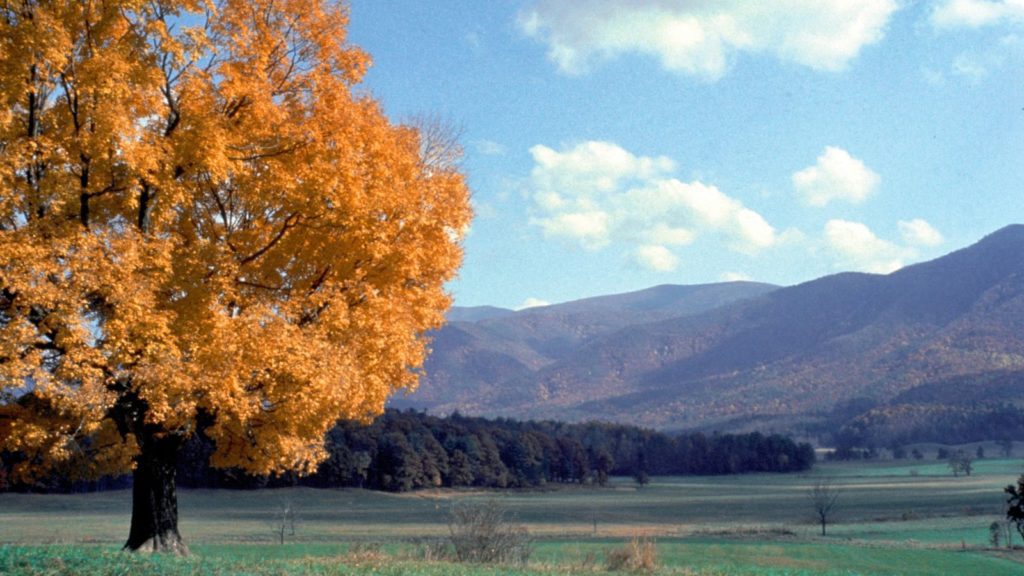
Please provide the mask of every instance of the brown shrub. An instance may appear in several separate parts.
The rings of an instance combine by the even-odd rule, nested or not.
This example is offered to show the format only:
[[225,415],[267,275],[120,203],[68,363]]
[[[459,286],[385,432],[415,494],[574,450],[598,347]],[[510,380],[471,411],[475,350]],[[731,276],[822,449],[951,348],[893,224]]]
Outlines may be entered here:
[[533,542],[526,528],[509,519],[505,508],[493,499],[482,503],[464,503],[453,506],[449,519],[450,540],[456,560],[464,562],[514,564],[525,564],[532,552]]
[[658,564],[656,544],[652,539],[646,537],[634,536],[630,542],[621,547],[612,549],[605,553],[605,565],[608,570],[615,571],[650,572],[657,570]]

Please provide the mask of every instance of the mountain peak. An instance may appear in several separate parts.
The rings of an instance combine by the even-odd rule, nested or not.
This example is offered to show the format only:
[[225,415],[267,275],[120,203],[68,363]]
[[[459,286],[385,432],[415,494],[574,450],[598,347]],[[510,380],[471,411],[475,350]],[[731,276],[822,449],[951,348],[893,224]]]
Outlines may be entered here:
[[1024,224],[1010,224],[982,238],[976,245],[992,243],[1005,243],[1024,244]]

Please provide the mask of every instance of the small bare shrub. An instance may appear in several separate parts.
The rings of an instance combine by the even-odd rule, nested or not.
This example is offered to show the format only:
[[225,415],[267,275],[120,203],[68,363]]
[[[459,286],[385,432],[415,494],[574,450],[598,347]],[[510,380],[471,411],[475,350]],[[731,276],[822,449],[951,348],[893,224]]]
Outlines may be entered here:
[[621,547],[612,549],[605,553],[605,566],[609,571],[651,572],[657,569],[658,563],[656,545],[654,541],[646,537],[634,536],[630,542]]
[[382,548],[381,542],[354,542],[349,547],[346,556],[347,560],[358,564],[365,563],[379,563],[389,558]]
[[575,559],[572,564],[572,570],[574,573],[593,572],[597,565],[597,555],[594,550],[589,550],[581,556]]
[[509,519],[505,508],[493,499],[482,503],[468,503],[456,504],[452,508],[448,522],[451,542],[456,561],[481,563],[525,564],[532,552],[533,542],[526,528]]
[[413,547],[410,553],[404,555],[408,559],[428,562],[443,561],[451,561],[454,557],[454,553],[450,541],[446,538],[417,538],[412,540]]
[[995,521],[990,524],[989,529],[989,539],[990,543],[993,548],[998,548],[1001,543],[1003,528],[999,522]]

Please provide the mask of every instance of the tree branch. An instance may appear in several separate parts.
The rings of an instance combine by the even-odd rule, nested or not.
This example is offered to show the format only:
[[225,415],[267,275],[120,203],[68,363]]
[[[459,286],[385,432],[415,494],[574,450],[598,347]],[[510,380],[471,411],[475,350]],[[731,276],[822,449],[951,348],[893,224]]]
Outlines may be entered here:
[[296,226],[300,218],[299,213],[291,213],[285,220],[281,228],[275,236],[264,246],[252,254],[240,260],[238,264],[243,265],[248,264],[262,256],[280,241],[288,231]]

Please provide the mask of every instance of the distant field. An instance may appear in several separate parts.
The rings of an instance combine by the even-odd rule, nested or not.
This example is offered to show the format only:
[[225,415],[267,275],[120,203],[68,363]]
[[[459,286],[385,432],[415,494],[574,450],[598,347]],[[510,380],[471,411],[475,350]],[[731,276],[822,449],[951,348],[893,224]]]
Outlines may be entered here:
[[[294,489],[249,491],[184,490],[180,495],[181,529],[195,556],[185,560],[158,559],[152,569],[163,574],[248,572],[254,574],[353,573],[434,574],[453,573],[454,567],[413,561],[425,540],[446,535],[448,513],[453,502],[492,499],[500,501],[538,539],[530,568],[545,573],[577,572],[599,564],[604,552],[638,534],[655,538],[664,573],[737,574],[1024,574],[1024,552],[987,551],[990,523],[1002,518],[1003,488],[1024,471],[1024,461],[991,459],[978,462],[974,476],[954,478],[942,461],[821,464],[809,475],[754,475],[719,477],[657,478],[640,490],[624,478],[605,488],[567,487],[533,491],[491,492],[449,490],[396,494],[351,490]],[[0,495],[0,545],[0,573],[104,573],[81,567],[64,571],[35,570],[39,562],[65,562],[73,557],[115,567],[108,555],[127,537],[131,493],[124,491],[82,495]],[[808,487],[821,477],[829,477],[841,491],[834,524],[825,538],[819,536],[807,495]],[[298,506],[300,522],[284,547],[274,543],[269,522],[281,500],[290,499]],[[349,553],[352,546],[375,551],[371,562]],[[465,574],[513,573],[489,571],[458,567]],[[330,572],[341,565],[348,571]]]

